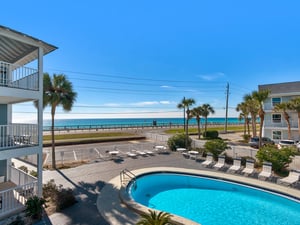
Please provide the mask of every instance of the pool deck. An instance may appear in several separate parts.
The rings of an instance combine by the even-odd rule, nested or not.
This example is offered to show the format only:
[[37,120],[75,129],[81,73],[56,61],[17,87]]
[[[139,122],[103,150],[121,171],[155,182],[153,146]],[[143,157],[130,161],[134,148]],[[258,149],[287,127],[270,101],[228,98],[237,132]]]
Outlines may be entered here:
[[[124,192],[124,188],[122,188],[120,180],[120,176],[116,176],[107,183],[103,188],[98,196],[97,203],[97,207],[102,216],[111,224],[116,225],[131,225],[136,224],[140,217],[135,211],[143,212],[147,212],[147,208],[139,204],[132,202]],[[170,171],[174,172],[187,173],[217,178],[236,182],[246,184],[257,187],[270,190],[291,196],[300,199],[300,190],[270,182],[263,181],[256,178],[252,178],[246,177],[242,175],[232,174],[224,172],[220,172],[213,169],[209,169],[202,167],[199,162],[194,162],[199,164],[199,169],[191,169],[175,167],[152,167],[133,170],[131,172],[137,176],[141,174],[152,172]],[[180,217],[173,217],[178,224],[187,224],[194,225],[199,223],[193,222]],[[123,204],[120,199],[120,194],[123,200],[125,199],[126,204]],[[193,160],[188,159],[184,159],[188,162]],[[127,208],[134,208],[134,210]]]

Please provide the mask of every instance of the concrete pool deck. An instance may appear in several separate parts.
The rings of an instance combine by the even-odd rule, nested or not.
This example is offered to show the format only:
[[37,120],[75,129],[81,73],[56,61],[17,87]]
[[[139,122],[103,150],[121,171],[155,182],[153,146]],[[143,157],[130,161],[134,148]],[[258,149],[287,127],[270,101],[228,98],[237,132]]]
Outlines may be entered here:
[[[126,204],[122,203],[119,196],[119,192],[121,188],[121,184],[119,175],[109,181],[103,188],[97,199],[97,207],[102,216],[111,224],[116,225],[134,225],[139,220],[140,216],[131,209],[129,209],[126,205],[134,208],[138,211],[147,212],[147,208],[133,202],[129,200]],[[137,176],[145,173],[167,171],[193,174],[205,176],[227,180],[250,185],[251,186],[259,187],[263,189],[271,190],[275,192],[284,194],[300,199],[300,190],[285,186],[252,178],[246,177],[239,175],[221,172],[213,170],[190,169],[173,167],[152,167],[148,168],[144,168],[130,171]],[[179,217],[175,217],[176,221],[180,224],[188,224],[192,225],[197,224]],[[125,193],[121,193],[122,196]]]

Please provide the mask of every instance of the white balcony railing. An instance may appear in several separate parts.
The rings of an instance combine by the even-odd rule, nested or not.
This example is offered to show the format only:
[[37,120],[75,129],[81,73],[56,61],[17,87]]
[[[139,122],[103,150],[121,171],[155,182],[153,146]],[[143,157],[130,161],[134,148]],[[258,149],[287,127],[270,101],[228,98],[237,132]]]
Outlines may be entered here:
[[[274,123],[265,121],[264,126],[270,128],[287,128],[287,123],[284,121],[285,122],[281,121],[283,122]],[[290,124],[291,128],[298,128],[298,122],[291,122]]]
[[37,195],[37,179],[33,177],[18,169],[11,167],[11,180],[0,184],[1,189],[0,192],[0,218],[17,211],[24,209],[24,206],[28,198],[32,196]]
[[38,145],[38,125],[34,124],[11,124],[9,125],[0,125],[0,149],[15,148],[17,147],[34,146]]
[[0,86],[3,86],[17,88],[32,90],[39,90],[38,84],[39,82],[38,71],[39,70],[30,68],[4,62],[0,61]]

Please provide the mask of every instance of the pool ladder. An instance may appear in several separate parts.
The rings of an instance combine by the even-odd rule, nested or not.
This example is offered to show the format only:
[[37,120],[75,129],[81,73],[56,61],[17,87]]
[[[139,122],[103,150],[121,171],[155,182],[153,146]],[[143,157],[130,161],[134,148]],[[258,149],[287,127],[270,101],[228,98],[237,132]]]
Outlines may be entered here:
[[126,169],[123,169],[120,173],[120,179],[121,185],[125,185],[128,184],[129,181],[133,182],[133,187],[136,188],[136,178],[135,174],[133,174],[130,170]]

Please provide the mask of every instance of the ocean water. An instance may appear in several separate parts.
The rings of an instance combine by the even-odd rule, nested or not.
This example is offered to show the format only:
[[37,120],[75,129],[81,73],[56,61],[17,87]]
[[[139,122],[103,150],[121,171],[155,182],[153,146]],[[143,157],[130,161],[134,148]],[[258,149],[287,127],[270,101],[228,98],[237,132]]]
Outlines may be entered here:
[[[130,127],[147,127],[155,125],[158,126],[174,126],[183,125],[183,118],[124,118],[120,119],[55,119],[55,129],[72,129],[107,128]],[[225,118],[208,118],[208,124],[225,124]],[[244,122],[237,119],[239,118],[227,118],[228,124],[240,124]],[[50,130],[51,120],[44,120],[44,125],[43,123],[44,130]],[[196,125],[197,123],[196,118],[189,119],[189,125]],[[201,117],[201,124],[204,124],[205,120]]]

